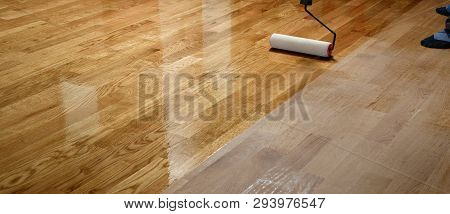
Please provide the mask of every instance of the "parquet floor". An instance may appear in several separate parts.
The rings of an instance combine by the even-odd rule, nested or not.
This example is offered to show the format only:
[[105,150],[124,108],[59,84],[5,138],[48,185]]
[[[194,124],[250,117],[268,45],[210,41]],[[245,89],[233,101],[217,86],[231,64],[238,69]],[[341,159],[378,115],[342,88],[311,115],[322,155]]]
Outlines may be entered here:
[[[330,35],[305,13],[295,0],[193,0],[189,1],[123,0],[1,0],[0,5],[0,193],[272,193],[449,193],[450,147],[449,51],[420,48],[419,40],[443,28],[444,18],[434,13],[434,8],[449,2],[434,0],[316,0],[311,10],[338,32],[338,42],[334,60],[328,60],[270,50],[268,38],[274,32],[324,40],[331,39]],[[286,113],[274,118],[270,116],[281,112]],[[274,76],[282,82],[270,82]]]

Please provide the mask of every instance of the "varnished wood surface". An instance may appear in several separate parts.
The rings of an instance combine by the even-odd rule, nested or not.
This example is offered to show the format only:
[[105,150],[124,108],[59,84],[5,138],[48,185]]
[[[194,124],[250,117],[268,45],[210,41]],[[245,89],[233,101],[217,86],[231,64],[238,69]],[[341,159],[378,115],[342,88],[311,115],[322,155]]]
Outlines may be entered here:
[[[2,0],[0,7],[0,193],[142,193],[179,192],[237,193],[278,192],[347,192],[354,193],[449,192],[449,89],[448,52],[424,49],[418,46],[420,39],[442,28],[444,22],[432,10],[446,2],[435,0],[360,0],[316,1],[312,10],[338,32],[339,38],[334,60],[328,61],[297,55],[269,51],[268,37],[274,32],[326,40],[331,38],[328,33],[304,13],[297,1],[267,0],[238,1],[208,0],[177,1],[133,0],[100,1],[84,0]],[[273,95],[262,103],[246,102],[252,118],[243,118],[238,113],[229,118],[222,117],[230,111],[227,100],[242,96],[242,86],[226,91],[221,81],[217,89],[209,92],[217,99],[214,104],[195,97],[195,102],[205,102],[208,107],[204,111],[219,107],[214,120],[206,121],[198,117],[199,111],[188,121],[178,121],[171,116],[175,108],[187,108],[188,103],[165,103],[161,106],[144,105],[144,109],[161,108],[164,116],[157,120],[147,120],[140,115],[139,75],[150,74],[162,78],[166,75],[189,74],[196,77],[222,73],[239,75],[254,74],[262,76],[276,74],[299,81],[288,81],[284,87],[267,85],[261,88],[252,81],[245,86],[255,91],[252,95],[270,90]],[[300,99],[291,90],[298,91],[306,85],[301,79],[306,73],[314,79],[302,92],[311,120],[305,123],[297,113],[295,118],[268,121],[266,114],[287,100]],[[163,91],[147,100],[160,101],[182,94],[199,93],[201,85],[183,86],[178,91]],[[268,106],[267,111],[257,112],[259,106]],[[239,112],[241,107],[232,106],[234,112]],[[283,110],[296,112],[294,107]]]

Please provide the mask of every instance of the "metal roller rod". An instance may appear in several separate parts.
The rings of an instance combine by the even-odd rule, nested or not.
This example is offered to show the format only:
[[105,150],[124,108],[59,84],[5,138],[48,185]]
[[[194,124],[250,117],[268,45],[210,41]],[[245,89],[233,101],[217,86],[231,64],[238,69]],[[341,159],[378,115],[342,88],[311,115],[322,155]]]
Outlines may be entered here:
[[337,36],[335,32],[332,30],[320,20],[316,17],[309,11],[307,7],[309,5],[305,4],[304,7],[306,12],[322,25],[324,27],[333,34],[332,50],[333,48],[334,50],[336,41],[336,36]]

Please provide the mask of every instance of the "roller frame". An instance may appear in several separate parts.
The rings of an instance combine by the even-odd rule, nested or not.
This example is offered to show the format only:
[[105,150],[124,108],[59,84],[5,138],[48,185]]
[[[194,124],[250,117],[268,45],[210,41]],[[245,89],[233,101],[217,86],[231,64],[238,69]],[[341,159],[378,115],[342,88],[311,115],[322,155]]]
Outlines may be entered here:
[[336,43],[336,39],[337,35],[336,32],[331,29],[326,25],[319,19],[311,13],[308,9],[308,5],[312,5],[312,0],[301,0],[300,3],[303,4],[304,4],[304,10],[312,17],[324,27],[330,32],[333,34],[332,49],[333,50],[334,50]]

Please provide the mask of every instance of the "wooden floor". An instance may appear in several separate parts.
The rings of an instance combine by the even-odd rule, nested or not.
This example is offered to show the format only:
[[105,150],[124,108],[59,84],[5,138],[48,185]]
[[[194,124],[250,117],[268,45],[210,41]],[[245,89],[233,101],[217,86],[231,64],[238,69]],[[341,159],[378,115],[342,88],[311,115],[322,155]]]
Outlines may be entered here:
[[[449,2],[437,0],[316,0],[311,10],[338,32],[338,44],[332,61],[270,50],[268,38],[274,32],[326,40],[331,36],[303,11],[296,0],[193,0],[189,1],[157,0],[1,0],[0,8],[0,193],[306,193],[450,193],[450,52],[446,50],[433,50],[420,47],[420,40],[443,28],[445,19],[434,13],[434,8]],[[189,75],[195,82],[177,84],[164,81],[178,75]],[[181,120],[174,112],[189,110],[192,103],[203,108],[194,109],[191,116]],[[285,79],[284,84],[265,84],[264,79],[272,74]],[[213,77],[234,75],[231,80],[203,78],[208,75]],[[242,76],[262,77],[253,81],[243,82]],[[146,77],[155,77],[158,83],[145,83]],[[252,99],[269,92],[267,99]],[[147,92],[149,86],[157,89],[155,94]],[[201,117],[202,113],[211,113],[209,120]],[[157,110],[161,117],[148,117]],[[190,99],[172,102],[181,96]],[[232,87],[227,86],[228,82],[238,83]]]

